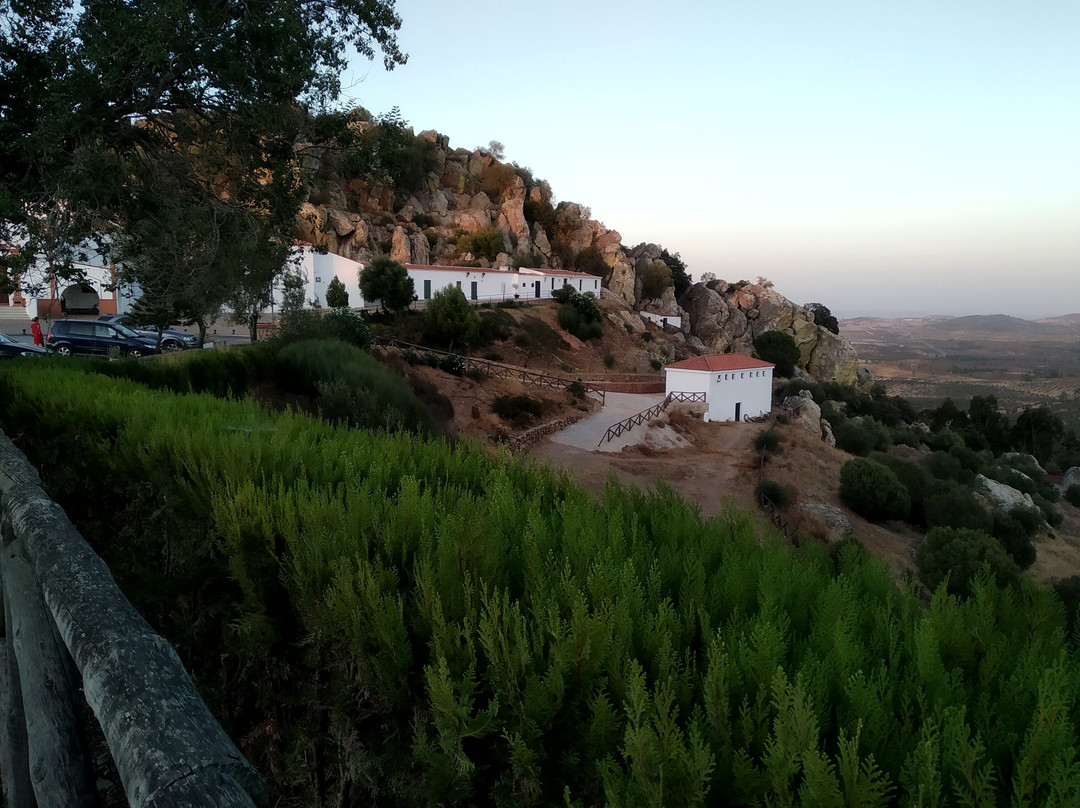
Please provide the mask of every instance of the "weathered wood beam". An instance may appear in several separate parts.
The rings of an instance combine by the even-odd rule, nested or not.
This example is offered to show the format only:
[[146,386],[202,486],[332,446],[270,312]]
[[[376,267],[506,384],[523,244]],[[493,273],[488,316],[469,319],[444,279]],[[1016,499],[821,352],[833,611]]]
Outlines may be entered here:
[[22,540],[60,634],[82,676],[86,699],[100,722],[131,806],[263,806],[269,801],[265,780],[243,757],[205,705],[171,645],[154,631],[121,593],[104,562],[94,554],[60,508],[45,494],[35,470],[7,437],[0,433],[0,493],[14,531]]
[[88,808],[96,804],[92,776],[78,709],[79,685],[67,650],[57,634],[54,622],[47,610],[32,568],[22,551],[18,538],[3,547],[3,585],[11,621],[14,652],[17,660],[25,721],[31,783],[38,806],[57,805]]
[[0,692],[2,699],[0,706],[4,712],[0,722],[0,776],[7,808],[36,808],[30,776],[28,745],[18,668],[13,647],[13,633],[10,618],[11,611],[5,602],[5,634],[3,644],[3,657],[0,661]]

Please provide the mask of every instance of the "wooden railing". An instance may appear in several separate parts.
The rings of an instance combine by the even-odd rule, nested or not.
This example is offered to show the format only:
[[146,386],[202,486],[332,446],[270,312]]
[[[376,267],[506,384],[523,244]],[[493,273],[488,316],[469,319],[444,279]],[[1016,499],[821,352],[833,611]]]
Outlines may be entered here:
[[599,396],[602,405],[606,400],[606,392],[604,388],[592,382],[586,382],[579,379],[572,379],[529,370],[525,368],[434,349],[394,339],[376,338],[376,344],[386,347],[396,347],[402,350],[433,354],[437,356],[461,356],[465,364],[465,371],[475,370],[493,377],[514,379],[533,386],[549,389],[566,390],[575,384],[580,384],[584,391]]
[[622,420],[608,428],[598,443],[597,447],[629,431],[633,428],[656,418],[674,401],[685,402],[706,402],[706,396],[704,392],[689,393],[685,392],[672,392],[661,402],[656,405]]
[[8,808],[96,805],[96,791],[82,729],[83,697],[99,723],[130,805],[163,808],[198,806],[248,808],[269,803],[266,781],[243,757],[207,708],[171,645],[155,632],[120,592],[104,562],[96,556],[60,508],[46,495],[36,470],[4,434],[0,432],[0,570],[3,594],[3,641],[0,645],[0,698],[5,712],[0,720],[0,772]]

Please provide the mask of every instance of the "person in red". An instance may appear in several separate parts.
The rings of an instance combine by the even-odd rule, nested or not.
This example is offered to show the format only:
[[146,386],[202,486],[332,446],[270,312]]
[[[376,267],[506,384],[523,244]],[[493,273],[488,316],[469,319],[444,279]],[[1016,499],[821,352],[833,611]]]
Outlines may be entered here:
[[39,322],[39,318],[35,316],[32,318],[31,325],[31,329],[34,344],[40,346],[44,346],[45,342]]

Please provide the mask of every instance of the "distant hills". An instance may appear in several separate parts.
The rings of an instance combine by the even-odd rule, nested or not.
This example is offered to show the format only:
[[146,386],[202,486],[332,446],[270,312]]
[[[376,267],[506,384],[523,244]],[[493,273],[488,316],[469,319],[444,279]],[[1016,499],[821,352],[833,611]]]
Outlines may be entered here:
[[1030,335],[1043,334],[1047,335],[1056,333],[1063,329],[1074,329],[1080,326],[1080,313],[1036,320],[1028,320],[1003,314],[983,315],[971,315],[952,318],[922,318],[926,325],[940,331],[961,332],[978,332],[1000,334],[1023,334]]

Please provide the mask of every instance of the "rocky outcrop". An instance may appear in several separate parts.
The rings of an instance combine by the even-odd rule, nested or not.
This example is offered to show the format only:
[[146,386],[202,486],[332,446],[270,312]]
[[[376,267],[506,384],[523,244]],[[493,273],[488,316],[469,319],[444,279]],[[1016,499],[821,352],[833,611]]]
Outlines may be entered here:
[[[487,150],[452,149],[448,138],[430,129],[419,134],[429,172],[409,194],[369,178],[342,177],[335,174],[333,157],[312,146],[303,148],[305,167],[320,170],[327,179],[311,191],[310,201],[303,206],[297,221],[297,238],[360,262],[383,253],[402,263],[429,264],[491,263],[457,248],[461,235],[495,227],[502,236],[502,249],[516,260],[558,268],[579,262],[605,275],[605,286],[634,310],[682,317],[686,351],[753,353],[753,340],[765,331],[778,330],[791,334],[800,350],[799,368],[818,381],[870,384],[869,375],[858,368],[858,357],[847,340],[815,325],[812,313],[774,290],[769,283],[715,281],[691,286],[678,299],[670,282],[657,295],[655,277],[670,269],[670,257],[660,245],[648,243],[626,248],[619,233],[592,219],[588,208],[566,200],[553,207],[551,188],[524,169],[497,161]],[[364,132],[377,124],[362,120],[353,125]]]
[[811,393],[807,390],[801,390],[798,395],[785,398],[781,405],[787,412],[792,424],[808,431],[831,445],[835,447],[835,439],[828,421],[822,418],[820,406],[813,400]]
[[1005,484],[988,478],[980,474],[976,476],[973,488],[976,496],[986,504],[989,509],[999,512],[1006,513],[1014,508],[1019,507],[1035,508],[1036,507],[1030,495],[1022,492]]
[[1061,488],[1066,491],[1073,485],[1080,485],[1080,467],[1075,466],[1070,468],[1062,475]]

